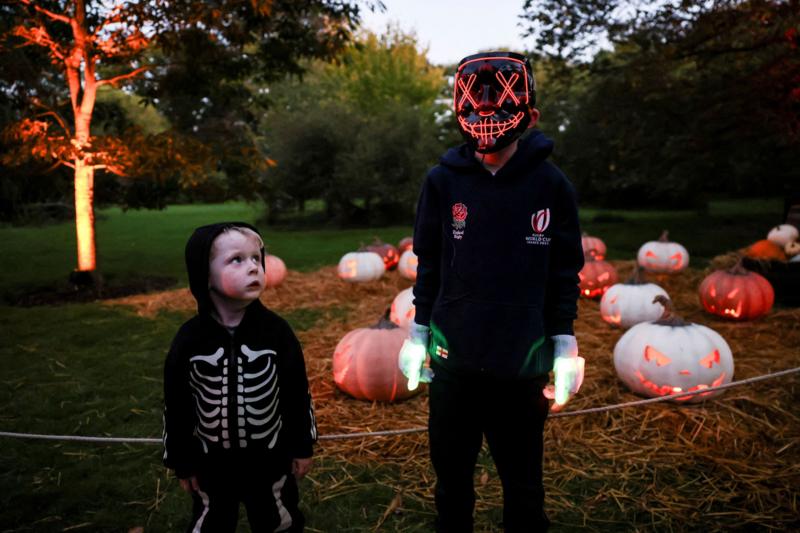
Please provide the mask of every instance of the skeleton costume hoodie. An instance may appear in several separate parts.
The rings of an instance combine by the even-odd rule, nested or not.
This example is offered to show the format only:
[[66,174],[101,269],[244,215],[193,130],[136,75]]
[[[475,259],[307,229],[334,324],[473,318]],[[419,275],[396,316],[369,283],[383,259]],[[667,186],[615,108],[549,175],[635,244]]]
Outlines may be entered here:
[[209,295],[209,256],[213,240],[228,227],[239,226],[255,230],[250,224],[215,224],[197,228],[187,244],[185,254],[191,291],[198,304],[198,313],[180,328],[173,341],[166,360],[164,374],[164,463],[180,478],[187,478],[218,458],[230,458],[234,453],[276,462],[312,456],[312,446],[316,439],[316,427],[301,346],[287,322],[255,300],[247,307],[241,323],[231,332],[212,317],[213,304]]
[[548,373],[553,364],[552,335],[573,334],[572,324],[577,315],[578,274],[584,264],[574,188],[559,169],[546,160],[553,150],[553,142],[536,129],[521,140],[513,156],[494,176],[478,162],[467,145],[450,149],[428,175],[421,192],[414,232],[414,251],[418,258],[417,279],[414,289],[417,323],[431,327],[430,355],[444,369],[455,372],[486,373],[499,378],[526,378]]

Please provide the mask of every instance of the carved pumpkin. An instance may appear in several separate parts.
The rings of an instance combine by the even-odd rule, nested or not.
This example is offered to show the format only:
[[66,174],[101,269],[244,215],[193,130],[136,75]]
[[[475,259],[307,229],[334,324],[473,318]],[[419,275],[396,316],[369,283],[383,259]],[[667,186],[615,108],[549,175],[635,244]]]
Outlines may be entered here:
[[628,328],[638,323],[655,320],[662,316],[664,309],[660,303],[654,302],[654,298],[659,295],[668,296],[664,288],[652,283],[648,283],[641,279],[641,267],[636,267],[632,278],[626,282],[613,285],[603,294],[600,304],[600,311],[602,319],[611,325]]
[[716,315],[735,320],[751,320],[767,314],[772,308],[774,301],[774,290],[768,280],[759,274],[746,270],[740,260],[732,269],[715,271],[706,277],[699,286],[699,295],[701,304],[706,311]]
[[401,256],[399,261],[398,270],[401,276],[413,281],[416,280],[417,274],[418,259],[412,250],[406,250]]
[[771,229],[768,234],[767,239],[768,240],[783,248],[788,243],[795,241],[800,237],[800,233],[796,227],[790,224],[781,224]]
[[399,326],[407,329],[415,316],[415,307],[413,303],[414,296],[412,288],[407,288],[396,295],[392,303],[390,310],[390,320]]
[[384,243],[376,238],[374,243],[366,247],[366,250],[376,253],[382,258],[386,272],[396,268],[400,257],[397,249],[392,244]]
[[408,331],[383,318],[375,325],[368,328],[361,328],[348,332],[338,343],[333,356],[333,372],[334,380],[338,388],[354,398],[375,401],[393,402],[411,397],[421,389],[410,392],[407,388],[407,380],[400,370],[398,364],[398,357],[401,346],[408,335]]
[[398,253],[402,255],[406,250],[411,250],[413,247],[413,237],[405,237],[400,240],[397,247]]
[[[650,397],[661,396],[704,389],[728,383],[733,379],[734,363],[732,353],[726,341],[715,331],[705,326],[686,322],[671,313],[671,302],[661,295],[658,299],[665,308],[664,316],[656,321],[637,324],[627,331],[619,340],[614,349],[614,364],[618,376],[633,392]],[[676,402],[699,402],[706,398],[717,395],[722,391],[716,391],[678,398]]]
[[607,251],[607,248],[604,242],[600,238],[591,236],[584,232],[582,236],[582,246],[584,255],[590,255],[595,260],[604,260]]
[[786,256],[781,246],[778,245],[771,241],[764,239],[754,243],[745,249],[745,255],[753,259],[764,260],[769,260],[786,261]]
[[665,273],[672,273],[680,271],[686,268],[689,263],[689,255],[687,249],[680,244],[668,240],[668,232],[665,229],[658,241],[650,241],[641,246],[638,252],[637,257],[638,264],[646,270],[650,272]]
[[593,298],[600,297],[607,289],[618,281],[618,276],[615,268],[610,263],[600,260],[592,260],[591,256],[587,254],[585,257],[585,263],[582,269],[579,273],[579,278],[580,296],[587,298]]
[[382,276],[385,270],[384,263],[381,257],[375,252],[353,252],[345,254],[341,259],[338,265],[338,277],[349,282],[359,282],[370,281],[378,279]]
[[287,270],[284,262],[279,257],[269,254],[265,255],[265,283],[266,287],[278,287],[285,279],[287,274]]

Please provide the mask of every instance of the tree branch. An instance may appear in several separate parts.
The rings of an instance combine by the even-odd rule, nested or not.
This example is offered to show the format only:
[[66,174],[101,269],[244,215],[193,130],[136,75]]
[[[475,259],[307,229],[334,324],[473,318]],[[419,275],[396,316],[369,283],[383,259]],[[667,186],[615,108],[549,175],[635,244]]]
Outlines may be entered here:
[[52,20],[58,21],[63,23],[70,24],[71,19],[68,16],[55,13],[33,3],[32,0],[19,0],[24,4],[34,8],[38,12],[46,16]]
[[42,113],[36,115],[36,117],[53,116],[58,123],[62,128],[67,135],[70,136],[72,135],[69,129],[64,120],[59,114],[52,110],[49,110]]
[[136,76],[145,71],[150,69],[150,65],[146,65],[138,68],[126,74],[119,75],[112,78],[101,80],[97,82],[98,87],[104,85],[111,85],[116,87],[119,82],[123,80],[132,78]]

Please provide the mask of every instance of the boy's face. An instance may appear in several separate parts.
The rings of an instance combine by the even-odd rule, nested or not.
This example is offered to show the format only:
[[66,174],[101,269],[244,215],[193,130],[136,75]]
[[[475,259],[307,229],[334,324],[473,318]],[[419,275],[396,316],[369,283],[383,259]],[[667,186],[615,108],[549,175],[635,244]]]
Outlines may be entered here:
[[258,298],[263,290],[265,283],[265,275],[261,258],[261,247],[256,238],[235,230],[230,230],[219,235],[212,243],[211,256],[209,267],[209,289],[231,302],[248,303]]
[[520,55],[496,53],[479,54],[463,59],[455,75],[454,106],[459,128],[469,144],[479,153],[488,153],[495,152],[511,144],[528,128],[533,117],[531,111],[533,107],[533,79],[526,61]]

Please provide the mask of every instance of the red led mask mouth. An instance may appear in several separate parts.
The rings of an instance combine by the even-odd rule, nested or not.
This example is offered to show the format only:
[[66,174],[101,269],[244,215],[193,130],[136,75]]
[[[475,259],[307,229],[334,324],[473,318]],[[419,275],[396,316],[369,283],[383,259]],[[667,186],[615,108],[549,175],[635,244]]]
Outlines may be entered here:
[[473,149],[481,153],[495,152],[509,145],[523,134],[530,122],[530,110],[535,102],[535,87],[529,63],[522,55],[505,52],[491,52],[467,57],[460,62],[455,78],[454,107],[460,131]]

